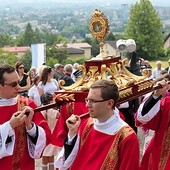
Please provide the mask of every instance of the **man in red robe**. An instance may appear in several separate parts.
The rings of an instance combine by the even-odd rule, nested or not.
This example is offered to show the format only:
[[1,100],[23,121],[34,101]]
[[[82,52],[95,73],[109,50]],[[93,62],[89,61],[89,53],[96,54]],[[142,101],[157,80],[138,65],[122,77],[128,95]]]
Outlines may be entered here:
[[136,124],[137,126],[141,126],[145,128],[150,129],[155,131],[155,134],[151,140],[143,156],[140,169],[143,170],[169,170],[170,168],[170,96],[168,96],[164,98],[161,97],[166,95],[168,84],[163,79],[163,81],[156,83],[158,84],[159,83],[162,87],[162,88],[155,91],[147,98],[144,101],[140,106],[137,112],[136,117]]
[[139,144],[138,139],[133,129],[126,123],[120,118],[118,109],[115,108],[118,100],[118,88],[116,84],[112,81],[108,80],[97,80],[91,87],[89,91],[88,95],[86,99],[86,105],[89,111],[90,117],[88,120],[82,123],[80,117],[76,115],[72,115],[67,119],[66,123],[69,130],[67,139],[65,141],[64,147],[55,163],[56,167],[62,170],[65,170],[69,168],[69,170],[81,170],[90,169],[97,170],[101,169],[106,170],[138,170],[139,166]]
[[40,112],[35,114],[34,113],[33,108],[37,107],[35,103],[31,100],[27,98],[22,96],[18,96],[19,82],[19,77],[13,66],[7,65],[0,65],[0,169],[5,170],[35,170],[35,164],[34,160],[40,158],[45,147],[50,141],[51,137],[50,130],[47,123]]

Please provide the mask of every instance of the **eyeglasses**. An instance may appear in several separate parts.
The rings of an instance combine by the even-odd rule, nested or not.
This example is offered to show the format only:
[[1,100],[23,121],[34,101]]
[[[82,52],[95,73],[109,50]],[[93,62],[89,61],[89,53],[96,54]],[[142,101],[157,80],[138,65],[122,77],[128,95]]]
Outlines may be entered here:
[[108,100],[110,99],[97,100],[99,101],[96,100],[85,98],[86,105],[87,103],[94,104],[99,102],[103,102]]
[[11,86],[12,87],[17,87],[15,86],[19,85],[19,80],[18,82],[8,83],[10,84],[6,83],[3,83],[3,85]]
[[20,66],[22,67],[17,67],[20,69],[24,69],[24,66]]

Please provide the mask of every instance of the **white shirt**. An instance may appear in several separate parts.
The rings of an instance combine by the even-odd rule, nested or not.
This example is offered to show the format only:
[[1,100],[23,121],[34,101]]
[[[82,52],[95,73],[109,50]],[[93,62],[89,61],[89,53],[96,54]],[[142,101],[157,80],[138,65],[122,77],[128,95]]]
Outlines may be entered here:
[[31,87],[28,92],[28,96],[32,98],[30,99],[33,99],[37,105],[38,106],[42,105],[41,104],[40,95],[38,90],[36,86],[35,85]]
[[57,81],[56,82],[52,81],[48,82],[44,85],[43,86],[42,82],[41,80],[38,84],[38,87],[43,90],[44,93],[48,93],[47,92],[51,94],[54,94],[55,91],[59,90],[59,87]]
[[153,80],[155,80],[161,77],[161,71],[165,69],[162,68],[159,70],[156,68],[152,70],[152,76]]

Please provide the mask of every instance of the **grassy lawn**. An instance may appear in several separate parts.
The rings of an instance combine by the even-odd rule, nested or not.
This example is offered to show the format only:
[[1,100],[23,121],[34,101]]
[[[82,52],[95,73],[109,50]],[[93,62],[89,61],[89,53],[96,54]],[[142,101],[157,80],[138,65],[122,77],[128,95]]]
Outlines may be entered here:
[[[168,62],[166,61],[161,61],[162,63],[162,67],[164,68],[168,67]],[[149,61],[153,69],[154,68],[156,67],[156,61]]]

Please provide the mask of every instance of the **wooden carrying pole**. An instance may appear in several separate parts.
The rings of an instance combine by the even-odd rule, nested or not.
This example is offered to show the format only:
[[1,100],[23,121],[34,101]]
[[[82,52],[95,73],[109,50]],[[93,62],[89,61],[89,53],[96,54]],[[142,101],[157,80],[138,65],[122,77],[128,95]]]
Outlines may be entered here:
[[[52,108],[56,107],[58,105],[62,105],[63,103],[70,102],[77,102],[73,100],[69,101],[62,100],[64,101],[61,100],[57,101],[56,99],[56,102],[46,105],[38,107],[32,110],[35,112],[38,112]],[[149,92],[162,88],[162,86],[160,85],[156,85],[158,86],[153,86],[153,87]],[[90,113],[87,113],[80,115],[80,117],[84,117],[88,115]],[[30,114],[28,113],[26,112],[26,114]],[[131,100],[130,98],[129,100]]]

